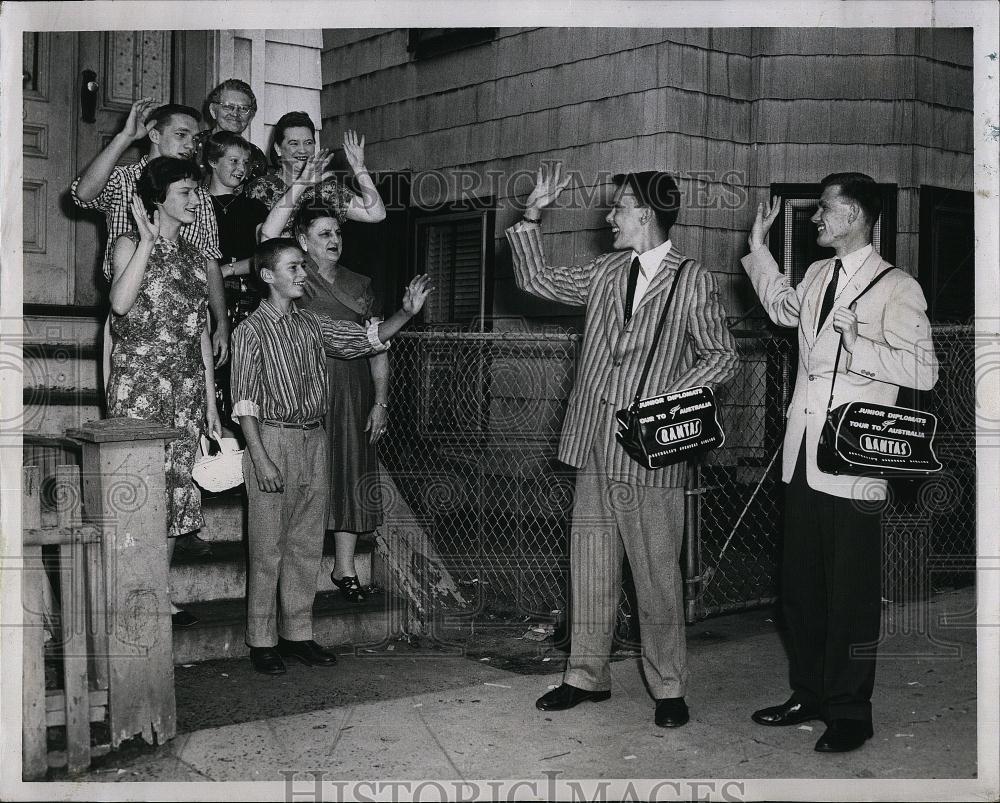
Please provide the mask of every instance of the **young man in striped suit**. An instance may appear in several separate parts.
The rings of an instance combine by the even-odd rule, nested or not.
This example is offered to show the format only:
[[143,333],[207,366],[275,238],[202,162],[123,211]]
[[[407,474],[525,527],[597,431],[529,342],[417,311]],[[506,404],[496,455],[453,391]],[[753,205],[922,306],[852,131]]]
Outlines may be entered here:
[[612,230],[614,250],[580,266],[552,267],[546,262],[539,222],[544,208],[552,204],[567,184],[557,166],[545,179],[540,170],[522,221],[507,230],[518,287],[541,298],[586,308],[586,323],[582,353],[562,432],[558,458],[578,469],[571,535],[571,653],[562,685],[539,698],[535,706],[544,711],[566,710],[584,701],[603,701],[610,696],[611,680],[609,659],[620,592],[623,555],[628,555],[637,595],[643,646],[642,666],[650,691],[656,699],[654,722],[661,727],[680,727],[690,719],[684,696],[687,676],[680,555],[684,525],[684,463],[651,472],[632,460],[615,440],[615,412],[630,404],[673,282],[678,284],[646,384],[647,395],[727,382],[739,361],[712,272],[679,254],[669,237],[680,207],[680,192],[669,174],[651,171],[616,175],[614,204],[606,219]]

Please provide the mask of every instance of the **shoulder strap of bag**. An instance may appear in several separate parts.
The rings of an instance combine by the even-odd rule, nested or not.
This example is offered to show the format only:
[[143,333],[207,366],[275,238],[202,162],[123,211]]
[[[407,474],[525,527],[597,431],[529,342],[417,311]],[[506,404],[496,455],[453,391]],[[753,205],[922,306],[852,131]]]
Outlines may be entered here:
[[633,405],[637,404],[641,398],[652,364],[656,347],[660,339],[677,286],[682,269],[694,260],[689,258],[679,265],[669,292],[665,305],[658,322],[643,370],[640,376],[637,390],[634,398]]
[[[843,335],[841,334],[838,344],[835,360],[829,400],[828,399],[827,416],[832,408],[833,395],[839,366],[839,361],[843,347]],[[848,307],[853,305],[879,282],[882,278],[895,269],[894,267],[890,267],[877,275],[851,302]]]

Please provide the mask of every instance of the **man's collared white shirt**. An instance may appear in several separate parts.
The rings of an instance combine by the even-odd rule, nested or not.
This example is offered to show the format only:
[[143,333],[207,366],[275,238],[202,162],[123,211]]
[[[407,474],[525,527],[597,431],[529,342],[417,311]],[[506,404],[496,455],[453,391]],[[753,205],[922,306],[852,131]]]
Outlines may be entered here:
[[[840,258],[841,264],[841,273],[834,301],[834,309],[838,306],[843,292],[857,272],[873,251],[873,245],[870,243],[865,246],[850,253]],[[820,295],[820,300],[825,296],[827,286],[832,279],[834,272],[835,259],[830,262],[826,279],[823,283]]]
[[634,312],[650,284],[657,274],[662,263],[671,248],[671,242],[669,239],[658,246],[641,254],[637,254],[633,251],[633,261],[637,256],[641,265],[637,280],[631,313]]

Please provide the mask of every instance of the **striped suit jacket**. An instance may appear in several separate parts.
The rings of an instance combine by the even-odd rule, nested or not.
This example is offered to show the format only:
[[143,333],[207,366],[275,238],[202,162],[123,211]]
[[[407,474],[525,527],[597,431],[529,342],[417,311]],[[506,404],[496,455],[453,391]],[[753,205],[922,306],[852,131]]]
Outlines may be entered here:
[[[511,246],[515,279],[521,289],[545,299],[587,308],[583,345],[557,455],[561,461],[581,469],[592,453],[595,437],[602,438],[610,478],[633,484],[660,487],[682,487],[686,478],[684,463],[651,472],[633,461],[615,440],[615,412],[631,403],[674,277],[685,257],[671,248],[638,305],[628,326],[624,326],[624,308],[631,251],[608,252],[581,266],[553,267],[546,263],[539,226],[521,222],[505,231]],[[644,396],[700,385],[713,386],[727,382],[735,372],[738,361],[734,340],[729,332],[714,276],[695,261],[684,267],[647,380]]]

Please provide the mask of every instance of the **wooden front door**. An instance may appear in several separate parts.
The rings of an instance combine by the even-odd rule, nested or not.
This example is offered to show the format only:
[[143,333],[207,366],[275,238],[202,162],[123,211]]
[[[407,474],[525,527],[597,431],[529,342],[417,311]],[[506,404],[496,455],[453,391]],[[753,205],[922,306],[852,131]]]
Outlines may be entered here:
[[[103,215],[77,209],[69,195],[70,183],[121,128],[134,97],[151,96],[158,104],[171,100],[173,34],[168,31],[112,31],[72,33],[25,33],[24,38],[24,208],[24,303],[95,305],[107,294],[102,269],[105,236]],[[135,160],[142,154],[134,147],[121,159],[124,164]]]

